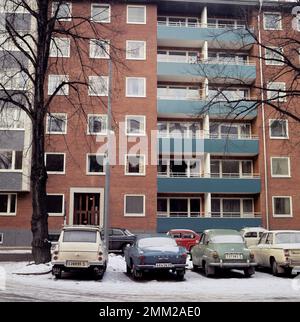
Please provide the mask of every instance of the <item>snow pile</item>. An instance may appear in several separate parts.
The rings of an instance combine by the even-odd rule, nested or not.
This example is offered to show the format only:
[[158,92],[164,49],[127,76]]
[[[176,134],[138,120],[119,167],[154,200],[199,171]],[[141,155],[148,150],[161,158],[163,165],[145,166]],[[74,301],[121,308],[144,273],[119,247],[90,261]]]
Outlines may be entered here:
[[125,272],[126,270],[126,263],[124,259],[121,255],[117,255],[112,253],[110,254],[109,255],[108,262],[108,266],[107,270],[113,272]]
[[0,247],[0,254],[31,254],[31,249],[1,249]]
[[30,263],[20,268],[12,274],[21,275],[39,275],[51,273],[52,267],[51,263],[37,265],[33,263]]

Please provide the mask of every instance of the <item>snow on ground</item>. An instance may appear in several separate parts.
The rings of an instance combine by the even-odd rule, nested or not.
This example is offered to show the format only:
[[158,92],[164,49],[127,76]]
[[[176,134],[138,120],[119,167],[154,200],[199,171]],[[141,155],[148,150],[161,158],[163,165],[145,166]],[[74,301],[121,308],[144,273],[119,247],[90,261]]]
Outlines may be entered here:
[[36,265],[33,263],[29,263],[25,265],[23,263],[23,267],[19,268],[15,271],[13,271],[13,274],[22,275],[33,275],[46,274],[51,272],[52,268],[52,267],[51,263],[46,264],[42,264]]
[[0,254],[31,254],[31,249],[1,249],[0,247]]
[[233,271],[226,275],[222,275],[215,278],[207,278],[200,272],[187,271],[184,281],[177,281],[173,276],[157,275],[149,275],[140,281],[135,281],[125,273],[126,265],[123,256],[110,254],[107,272],[102,281],[94,281],[92,277],[80,274],[64,274],[62,279],[58,280],[50,274],[42,275],[16,275],[12,273],[25,269],[27,263],[0,263],[7,273],[6,290],[0,292],[0,301],[22,300],[31,301],[124,301],[275,301],[300,301],[300,278],[275,277],[267,272],[258,272],[251,278],[245,278],[241,272]]

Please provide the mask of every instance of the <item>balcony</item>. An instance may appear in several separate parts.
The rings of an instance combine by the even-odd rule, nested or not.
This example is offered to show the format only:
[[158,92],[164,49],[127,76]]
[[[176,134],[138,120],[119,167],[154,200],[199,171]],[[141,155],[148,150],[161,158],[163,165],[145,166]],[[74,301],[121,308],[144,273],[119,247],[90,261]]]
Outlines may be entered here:
[[159,176],[157,179],[157,193],[208,193],[206,192],[214,193],[227,193],[253,194],[260,193],[261,189],[260,177],[257,175],[252,175],[252,177],[242,177],[236,176],[224,178],[225,177],[220,178],[212,177],[209,175],[202,175],[204,176],[186,178],[188,177],[163,177]]

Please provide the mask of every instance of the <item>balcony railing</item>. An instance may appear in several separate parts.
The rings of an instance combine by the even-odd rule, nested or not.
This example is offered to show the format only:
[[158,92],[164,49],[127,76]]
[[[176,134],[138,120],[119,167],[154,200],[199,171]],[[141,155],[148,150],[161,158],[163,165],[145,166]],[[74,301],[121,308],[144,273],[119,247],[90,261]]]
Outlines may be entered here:
[[257,140],[260,138],[256,135],[252,135],[252,134],[247,135],[223,134],[205,134],[204,131],[199,131],[192,134],[193,135],[189,134],[181,133],[178,130],[178,133],[170,133],[158,132],[157,135],[158,138],[177,139],[205,139],[236,140]]
[[258,179],[260,178],[260,174],[254,173],[245,173],[241,174],[237,173],[199,173],[179,172],[158,172],[158,177],[173,178],[198,178],[225,179]]
[[213,212],[209,213],[199,212],[190,212],[192,213],[184,212],[177,212],[163,213],[159,212],[161,213],[157,213],[157,217],[162,218],[261,218],[261,213],[259,212],[246,213],[234,212]]
[[238,135],[234,134],[214,134],[210,133],[208,137],[210,139],[221,139],[238,140],[257,140],[260,138],[256,135],[249,134],[241,135],[243,134]]
[[178,21],[177,22],[173,21],[159,21],[157,22],[158,26],[178,27],[193,28],[203,28],[222,29],[246,29],[246,25],[244,24],[240,24],[230,23],[230,22],[225,24],[215,23],[206,23],[208,24],[198,22]]

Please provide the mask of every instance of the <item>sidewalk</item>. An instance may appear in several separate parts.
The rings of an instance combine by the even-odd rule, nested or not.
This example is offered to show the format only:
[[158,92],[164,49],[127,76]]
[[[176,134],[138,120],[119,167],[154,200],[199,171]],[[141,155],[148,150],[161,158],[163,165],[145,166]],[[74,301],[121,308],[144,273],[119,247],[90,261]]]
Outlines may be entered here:
[[0,262],[13,262],[28,261],[26,262],[32,261],[31,248],[32,247],[7,247],[1,246],[0,249]]

